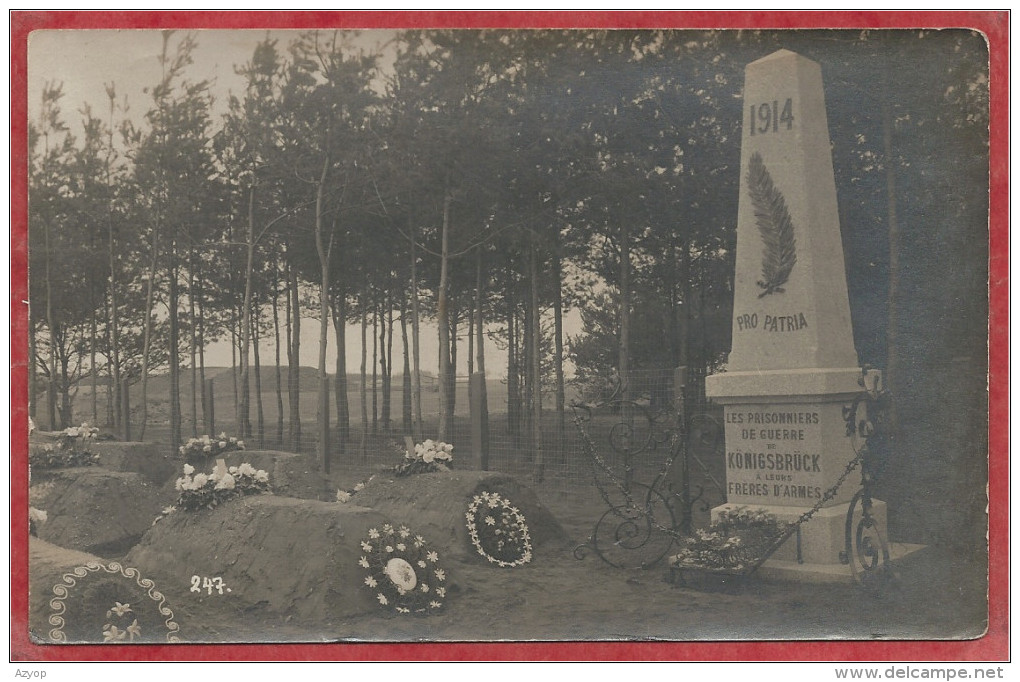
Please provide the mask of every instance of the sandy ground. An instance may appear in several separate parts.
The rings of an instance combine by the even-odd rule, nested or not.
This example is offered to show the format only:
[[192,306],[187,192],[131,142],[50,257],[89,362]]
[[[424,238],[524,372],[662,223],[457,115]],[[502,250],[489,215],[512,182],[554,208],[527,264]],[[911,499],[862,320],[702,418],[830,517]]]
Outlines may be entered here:
[[[668,584],[664,564],[648,570],[613,569],[592,554],[579,561],[572,552],[573,544],[583,542],[602,510],[597,503],[580,503],[566,496],[546,495],[539,489],[539,497],[562,525],[572,542],[541,553],[532,564],[504,570],[475,562],[453,561],[446,567],[455,579],[444,609],[434,616],[416,617],[378,611],[329,622],[300,621],[292,615],[237,609],[227,600],[166,591],[186,642],[219,642],[595,640],[943,639],[974,638],[984,633],[986,616],[986,561],[943,547],[928,547],[897,566],[898,579],[878,594],[870,593],[848,582],[836,585],[767,581],[756,575],[737,578],[691,575],[684,587]],[[53,566],[81,562],[82,553],[49,547],[45,563],[52,576]],[[352,471],[338,474],[355,482],[364,472]],[[288,563],[300,556],[279,562],[278,571],[292,570]],[[33,551],[33,577],[42,565]]]

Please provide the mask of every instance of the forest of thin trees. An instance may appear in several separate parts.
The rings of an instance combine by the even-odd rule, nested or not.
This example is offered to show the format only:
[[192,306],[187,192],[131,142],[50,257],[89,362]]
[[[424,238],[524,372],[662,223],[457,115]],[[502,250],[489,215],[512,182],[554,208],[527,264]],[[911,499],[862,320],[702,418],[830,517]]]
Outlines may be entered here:
[[[441,440],[450,430],[457,367],[506,378],[509,428],[538,443],[543,411],[564,419],[567,359],[580,378],[686,365],[709,371],[723,367],[728,346],[744,65],[784,46],[822,63],[853,306],[882,313],[855,320],[862,359],[893,368],[911,346],[898,318],[903,302],[938,269],[931,263],[903,272],[923,231],[936,254],[950,255],[959,226],[986,220],[987,196],[958,200],[962,187],[987,185],[987,52],[971,32],[912,32],[583,31],[417,30],[400,32],[378,55],[353,46],[351,34],[335,31],[266,36],[237,70],[246,86],[230,95],[225,115],[214,114],[210,84],[190,69],[198,36],[163,31],[160,80],[150,85],[143,115],[126,111],[114,80],[107,85],[103,110],[81,109],[81,134],[68,130],[79,103],[64,102],[61,82],[48,81],[29,133],[30,414],[49,429],[70,425],[72,408],[114,428],[122,420],[121,387],[128,381],[145,430],[149,376],[169,376],[171,447],[177,449],[185,421],[198,424],[209,344],[228,339],[233,351],[238,436],[275,430],[280,438],[300,439],[302,391],[316,390],[320,418],[329,410],[340,451],[348,446],[353,409],[367,415],[366,376],[381,376],[381,419],[413,433],[422,420],[421,338],[425,327],[438,330]],[[318,347],[317,385],[302,388],[299,360],[302,343]],[[261,383],[266,372],[275,374],[277,423],[264,423]],[[353,325],[362,335],[360,366],[347,367],[346,328]],[[578,308],[584,327],[578,335],[564,333],[564,313]],[[361,373],[361,405],[349,405],[347,376]],[[505,349],[506,367],[486,367],[486,347]],[[960,285],[981,292],[979,274],[949,273]],[[401,405],[391,404],[393,377],[404,381]],[[83,385],[89,406],[71,405]],[[457,358],[458,338],[467,340],[467,358]],[[970,325],[945,330],[969,339]]]

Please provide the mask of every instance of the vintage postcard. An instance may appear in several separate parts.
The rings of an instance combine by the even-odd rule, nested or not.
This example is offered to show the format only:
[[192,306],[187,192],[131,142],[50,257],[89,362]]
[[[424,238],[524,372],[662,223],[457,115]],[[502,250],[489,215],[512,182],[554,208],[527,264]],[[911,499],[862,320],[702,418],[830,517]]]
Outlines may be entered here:
[[1006,545],[1005,433],[988,416],[1005,409],[1003,300],[1005,221],[1004,67],[1005,15],[932,13],[851,26],[840,14],[771,16],[526,13],[517,16],[264,13],[97,15],[16,12],[13,201],[14,349],[12,574],[27,576],[12,610],[13,638],[25,659],[70,659],[100,643],[104,659],[136,651],[215,659],[207,645],[264,644],[269,657],[373,658],[402,655],[360,645],[431,642],[438,658],[458,658],[475,645],[492,658],[537,656],[534,642],[558,643],[549,657],[600,657],[579,643],[662,643],[651,657],[714,656],[696,646],[719,641],[757,643],[760,658],[838,657],[842,647],[869,640],[882,659],[940,640],[957,659],[988,659],[1004,652],[1006,575],[994,567]]

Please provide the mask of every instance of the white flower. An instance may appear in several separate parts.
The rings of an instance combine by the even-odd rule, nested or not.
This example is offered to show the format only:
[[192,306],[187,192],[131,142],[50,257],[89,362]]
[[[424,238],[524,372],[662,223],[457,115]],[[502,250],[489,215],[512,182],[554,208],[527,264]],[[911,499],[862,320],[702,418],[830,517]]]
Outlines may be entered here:
[[398,551],[402,552],[406,550],[406,545],[403,543],[397,543],[396,547],[397,551]]
[[424,544],[424,539],[421,535],[417,535],[416,534],[414,543],[416,547],[422,547]]
[[370,538],[373,539],[378,539],[380,538],[380,534],[378,530],[374,528],[370,528],[368,532]]
[[258,470],[255,474],[256,481],[263,483],[268,483],[269,480],[269,476],[267,472],[263,470]]
[[409,529],[405,526],[401,526],[399,533],[402,538],[406,538],[409,537],[410,533]]
[[384,594],[378,592],[377,597],[378,601],[383,605],[387,605],[389,603],[387,598],[386,598]]
[[246,462],[241,464],[238,468],[238,472],[240,475],[251,476],[255,476],[257,473],[252,465]]
[[434,453],[431,451],[426,451],[422,456],[422,460],[426,463],[431,463],[434,461],[435,457]]
[[125,631],[121,631],[115,626],[112,625],[104,631],[104,643],[121,640],[125,639],[127,632]]
[[215,487],[215,489],[221,489],[232,490],[235,488],[236,482],[232,475],[228,473],[224,474]]
[[420,587],[421,591],[425,593],[429,592],[429,587],[426,583],[422,583]]
[[179,447],[179,452],[182,456],[183,455],[186,453],[186,447],[182,445],[182,446]]
[[434,551],[430,551],[426,556],[427,560],[431,562],[435,562],[438,561],[438,554]]
[[395,551],[394,550],[393,546],[388,545],[385,547],[385,551],[388,553],[392,553]]
[[439,608],[443,605],[439,602],[434,600],[429,602],[429,606],[432,608]]
[[484,520],[486,524],[490,526],[494,526],[496,522],[494,518],[490,515],[487,515]]
[[419,560],[418,559],[417,564],[420,568],[426,568],[426,562],[423,560]]
[[110,609],[110,611],[120,617],[124,616],[127,613],[132,611],[129,603],[122,603],[116,600],[115,606]]
[[243,440],[238,440],[236,444],[236,446],[240,449],[245,449],[245,445]]
[[212,449],[211,445],[206,445],[203,447],[203,451],[208,453],[212,451]]
[[442,569],[438,569],[433,572],[439,581],[444,581],[446,576],[445,575],[445,571]]
[[363,482],[360,482],[354,486],[354,490],[355,492],[359,492],[364,489],[365,485]]
[[337,490],[336,497],[336,501],[341,503],[345,503],[349,502],[352,497],[351,493],[347,491],[341,490]]
[[239,471],[237,466],[233,466],[228,469],[228,472],[232,475],[237,475]]
[[370,566],[366,556],[361,556],[358,563],[362,567],[368,569]]
[[177,510],[176,506],[171,505],[164,508],[163,507],[162,514],[165,515],[169,515],[173,513]]
[[218,446],[221,450],[222,449],[226,448],[227,443],[226,442],[221,440],[221,441],[218,442]]
[[366,585],[374,589],[378,584],[374,577],[370,576],[367,576],[364,581]]
[[365,542],[361,542],[361,546],[364,552],[369,552],[369,553],[373,551],[372,545],[369,545],[371,544]]
[[189,464],[185,464],[183,468],[184,474],[187,475],[191,475],[195,470],[194,466],[193,466]]
[[194,489],[198,489],[204,487],[209,480],[207,475],[203,473],[199,473],[193,478]]
[[382,528],[384,533],[391,534],[394,532],[392,525],[388,524],[384,524]]
[[141,629],[136,618],[132,624],[125,629],[130,636],[130,641],[134,640],[135,636],[141,636]]
[[436,595],[440,597],[441,598],[445,597],[446,592],[446,588],[444,587],[437,587],[435,591]]

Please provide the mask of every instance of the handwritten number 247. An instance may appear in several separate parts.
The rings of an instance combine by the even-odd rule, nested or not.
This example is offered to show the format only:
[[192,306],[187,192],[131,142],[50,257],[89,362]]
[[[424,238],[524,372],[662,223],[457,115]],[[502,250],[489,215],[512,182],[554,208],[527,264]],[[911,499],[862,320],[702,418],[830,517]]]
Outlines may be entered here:
[[792,98],[787,98],[781,109],[778,100],[750,106],[750,135],[773,133],[779,132],[781,126],[786,130],[791,130],[794,119],[792,108]]

